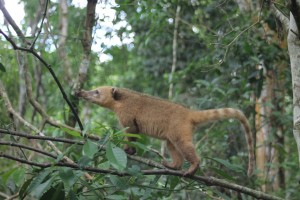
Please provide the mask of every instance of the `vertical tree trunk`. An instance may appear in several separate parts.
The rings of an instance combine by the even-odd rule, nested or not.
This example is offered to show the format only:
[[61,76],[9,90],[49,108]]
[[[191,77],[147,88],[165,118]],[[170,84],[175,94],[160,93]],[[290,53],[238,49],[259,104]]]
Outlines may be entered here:
[[[269,141],[276,134],[273,128],[277,126],[273,124],[272,116],[272,112],[275,108],[273,100],[275,96],[274,92],[275,86],[275,82],[276,78],[273,70],[264,69],[264,76],[266,79],[263,86],[260,97],[256,101],[256,145],[257,147],[256,152],[257,168],[259,171],[258,176],[265,182],[262,185],[262,191],[273,190],[278,189],[278,175],[277,177],[278,169],[276,166],[278,166],[278,153],[274,146],[275,141]],[[266,165],[270,163],[272,165]]]
[[[95,24],[95,12],[97,1],[98,0],[88,0],[87,8],[86,17],[83,33],[82,45],[84,52],[82,60],[79,67],[79,71],[76,80],[75,80],[73,85],[72,92],[74,94],[75,91],[80,91],[83,85],[86,80],[88,70],[90,63],[90,55],[92,43],[92,31]],[[68,125],[74,127],[76,123],[76,120],[71,112],[70,111],[69,116],[67,122]],[[73,95],[71,95],[71,100],[77,112],[78,109],[78,98]]]
[[300,48],[299,31],[297,28],[296,22],[294,17],[292,13],[290,13],[290,20],[288,38],[288,49],[290,58],[292,75],[293,98],[293,125],[294,123],[293,131],[294,137],[296,141],[298,149],[299,163],[300,165]]
[[58,43],[58,52],[60,59],[62,62],[63,69],[64,75],[64,81],[70,85],[73,83],[71,83],[72,77],[72,71],[70,62],[67,55],[66,49],[67,45],[66,46],[66,41],[68,34],[68,9],[67,0],[60,0],[59,3],[59,21],[60,37]]

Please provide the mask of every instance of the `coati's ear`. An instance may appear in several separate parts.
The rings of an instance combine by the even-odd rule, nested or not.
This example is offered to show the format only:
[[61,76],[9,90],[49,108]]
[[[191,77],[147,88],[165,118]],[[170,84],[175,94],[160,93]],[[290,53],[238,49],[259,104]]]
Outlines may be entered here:
[[119,90],[118,92],[118,89],[113,87],[111,93],[112,91],[112,96],[114,100],[120,100],[121,98],[121,94]]

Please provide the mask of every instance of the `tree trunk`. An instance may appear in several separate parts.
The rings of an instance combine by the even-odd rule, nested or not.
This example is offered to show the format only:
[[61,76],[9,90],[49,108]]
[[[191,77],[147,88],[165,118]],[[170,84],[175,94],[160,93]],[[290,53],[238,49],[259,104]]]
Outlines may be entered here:
[[[84,28],[82,43],[83,51],[84,49],[84,54],[81,62],[79,67],[79,71],[76,79],[73,84],[71,100],[77,112],[78,108],[78,98],[73,95],[75,91],[80,91],[83,85],[86,80],[88,70],[90,63],[90,55],[92,43],[92,31],[95,24],[95,11],[97,3],[97,0],[88,0],[87,8],[86,17]],[[70,111],[69,116],[67,122],[68,125],[74,127],[76,123],[76,120],[71,112]]]
[[300,48],[299,31],[297,28],[296,22],[294,17],[292,13],[290,13],[290,19],[288,37],[288,49],[290,58],[291,66],[292,77],[293,97],[293,127],[293,131],[294,137],[296,141],[298,149],[299,163],[300,166]]
[[58,52],[60,59],[62,62],[63,69],[64,73],[64,81],[69,85],[73,84],[71,83],[72,77],[72,71],[70,62],[68,58],[66,50],[67,46],[66,43],[66,39],[68,35],[68,11],[67,0],[60,0],[59,3],[60,4],[59,9],[59,16],[60,14],[59,21],[60,37],[58,43]]

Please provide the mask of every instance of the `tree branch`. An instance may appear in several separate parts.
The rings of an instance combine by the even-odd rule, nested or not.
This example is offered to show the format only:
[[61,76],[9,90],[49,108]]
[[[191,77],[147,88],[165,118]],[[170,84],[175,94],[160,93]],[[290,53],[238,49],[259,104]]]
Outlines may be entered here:
[[35,135],[31,135],[26,133],[22,133],[17,131],[8,130],[0,129],[0,133],[12,135],[22,137],[29,139],[46,140],[52,141],[65,143],[72,144],[84,145],[84,142],[82,141],[78,141],[67,139],[61,138],[57,138],[45,136]]
[[55,159],[57,158],[57,156],[51,153],[49,153],[45,151],[38,149],[28,146],[25,145],[12,142],[8,142],[0,141],[0,145],[12,146],[17,147],[24,149],[25,149],[39,153]]
[[173,96],[173,87],[174,85],[173,80],[173,76],[176,69],[177,57],[177,39],[178,33],[179,15],[181,7],[178,4],[177,7],[175,17],[173,39],[172,50],[173,48],[172,57],[172,63],[171,72],[169,76],[169,84],[170,82],[169,89],[169,94],[168,96],[170,100]]
[[271,0],[270,2],[272,3],[271,8],[271,10],[280,22],[282,23],[285,30],[288,31],[289,27],[289,21],[288,17],[283,14],[275,5],[274,2],[273,4]]
[[[281,198],[266,194],[260,191],[257,191],[247,187],[242,186],[223,180],[213,177],[207,177],[194,175],[190,175],[185,177],[185,178],[193,180],[203,184],[203,183],[209,186],[218,186],[229,189],[246,194],[259,199],[274,200],[280,200]],[[126,172],[120,172],[113,170],[108,170],[102,169],[86,166],[80,166],[74,163],[65,163],[61,162],[55,163],[38,163],[22,159],[9,155],[0,152],[0,157],[1,157],[16,161],[33,166],[44,168],[48,168],[53,166],[64,167],[68,167],[77,170],[82,170],[90,172],[104,174],[108,174],[120,176],[131,176],[133,175]],[[141,170],[142,175],[171,175],[181,177],[183,177],[184,172],[167,169],[161,169],[157,170]]]
[[49,0],[46,0],[45,7],[42,20],[41,23],[37,36],[36,36],[31,45],[30,48],[32,51],[34,48],[34,46],[41,32],[43,26],[47,11]]
[[290,11],[293,14],[294,18],[294,19],[296,23],[297,30],[294,30],[294,32],[298,34],[298,39],[300,39],[300,6],[297,1],[298,0],[291,0]]

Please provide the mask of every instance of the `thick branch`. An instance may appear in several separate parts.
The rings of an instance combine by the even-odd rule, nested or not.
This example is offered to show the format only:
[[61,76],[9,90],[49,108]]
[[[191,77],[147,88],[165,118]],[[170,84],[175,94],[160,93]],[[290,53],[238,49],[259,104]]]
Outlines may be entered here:
[[298,33],[298,40],[300,37],[300,33],[299,35],[300,29],[300,6],[297,2],[297,0],[291,0],[290,11],[292,13],[296,24],[297,30],[294,30],[294,32]]
[[[244,193],[259,199],[274,200],[280,200],[281,198],[269,195],[262,192],[258,191],[242,186],[223,180],[213,177],[206,177],[193,175],[185,177],[185,178],[194,180],[200,183],[203,183],[209,186],[218,186],[229,189],[239,192]],[[91,167],[86,166],[82,167],[74,163],[64,163],[60,162],[56,163],[42,163],[44,164],[29,161],[11,156],[0,152],[0,157],[2,157],[13,160],[30,165],[39,167],[44,168],[48,168],[54,166],[64,167],[68,167],[72,168],[76,170],[82,170],[95,173],[110,174],[120,176],[131,176],[133,175],[125,172],[120,172],[113,170],[108,170]],[[171,175],[181,177],[183,177],[184,172],[167,169],[162,169],[158,170],[141,170],[142,175]]]
[[278,20],[282,23],[285,30],[288,31],[289,27],[289,20],[287,16],[286,16],[276,7],[274,3],[272,3],[271,7],[271,11],[274,13]]

